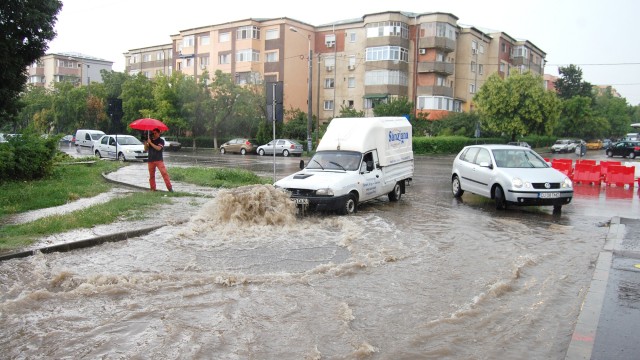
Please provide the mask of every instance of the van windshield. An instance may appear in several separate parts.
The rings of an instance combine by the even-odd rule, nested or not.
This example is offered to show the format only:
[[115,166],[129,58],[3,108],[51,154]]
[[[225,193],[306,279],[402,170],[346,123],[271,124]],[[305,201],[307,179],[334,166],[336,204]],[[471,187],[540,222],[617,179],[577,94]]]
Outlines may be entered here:
[[351,171],[358,170],[360,167],[361,154],[359,152],[347,151],[322,151],[316,153],[309,162],[306,169],[338,170],[342,170]]

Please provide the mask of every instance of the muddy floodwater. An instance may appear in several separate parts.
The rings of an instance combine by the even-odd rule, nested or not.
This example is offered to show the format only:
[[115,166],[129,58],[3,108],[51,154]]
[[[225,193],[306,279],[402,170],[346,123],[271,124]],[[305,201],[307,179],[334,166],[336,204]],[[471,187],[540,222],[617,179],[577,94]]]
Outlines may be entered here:
[[[206,359],[563,359],[612,216],[639,217],[639,189],[580,188],[572,204],[564,207],[561,215],[553,215],[551,208],[516,208],[498,212],[490,202],[466,192],[461,201],[452,198],[449,181],[452,157],[416,159],[416,177],[399,203],[389,203],[386,198],[362,205],[354,216],[316,215],[298,218],[290,201],[268,185],[221,191],[183,223],[170,224],[145,236],[66,253],[45,254],[0,262],[0,346],[3,358]],[[267,159],[256,159],[248,167],[269,172]],[[279,159],[294,167],[299,159]]]

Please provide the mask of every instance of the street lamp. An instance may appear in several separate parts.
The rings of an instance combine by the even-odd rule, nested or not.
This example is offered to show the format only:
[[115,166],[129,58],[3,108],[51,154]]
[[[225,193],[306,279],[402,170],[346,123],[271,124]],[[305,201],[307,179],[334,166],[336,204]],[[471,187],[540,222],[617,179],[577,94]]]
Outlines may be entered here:
[[[312,118],[312,62],[313,54],[311,46],[311,37],[309,34],[307,38],[308,42],[308,67],[309,71],[308,78],[308,100],[307,98],[308,106],[307,133],[307,148],[309,152],[312,150],[312,140],[311,136]],[[304,35],[300,34],[295,27],[290,27],[289,30],[298,34],[304,37]]]

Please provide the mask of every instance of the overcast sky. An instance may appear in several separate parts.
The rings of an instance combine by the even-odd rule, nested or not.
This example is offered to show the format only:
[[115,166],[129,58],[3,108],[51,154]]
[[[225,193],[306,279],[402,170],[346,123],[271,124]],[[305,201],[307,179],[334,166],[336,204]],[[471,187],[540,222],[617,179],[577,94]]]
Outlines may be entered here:
[[576,63],[583,71],[583,80],[598,85],[612,85],[632,105],[640,105],[640,47],[636,39],[639,32],[640,0],[549,0],[527,1],[466,0],[434,1],[399,0],[324,0],[316,1],[242,0],[235,2],[208,0],[63,0],[63,6],[56,25],[57,36],[50,44],[49,52],[76,52],[112,61],[116,71],[124,71],[124,52],[136,48],[170,43],[170,35],[178,34],[180,30],[252,18],[289,17],[315,26],[346,19],[359,18],[366,14],[387,11],[403,11],[419,13],[438,12],[451,13],[459,18],[458,24],[502,31],[515,38],[528,40],[547,53],[545,73],[558,76],[558,67]]

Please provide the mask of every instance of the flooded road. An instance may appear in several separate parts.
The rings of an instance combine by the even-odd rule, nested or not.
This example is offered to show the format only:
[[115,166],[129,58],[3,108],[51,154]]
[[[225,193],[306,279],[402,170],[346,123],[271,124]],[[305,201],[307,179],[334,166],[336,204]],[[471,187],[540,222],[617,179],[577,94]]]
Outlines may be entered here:
[[[362,205],[354,216],[318,215],[297,219],[288,199],[266,185],[221,192],[186,223],[166,226],[149,235],[78,251],[40,255],[0,263],[0,347],[7,358],[106,358],[295,359],[563,359],[608,229],[606,225],[613,215],[637,218],[640,210],[638,189],[579,188],[573,202],[557,217],[550,208],[511,208],[506,211],[495,211],[493,203],[471,194],[465,194],[460,202],[451,195],[449,180],[453,156],[417,158],[415,180],[397,204],[382,200]],[[274,169],[270,158],[202,155],[201,165],[229,164],[268,174]],[[296,171],[299,158],[277,158],[278,177]],[[188,164],[193,161],[172,152],[165,157],[168,165]]]

